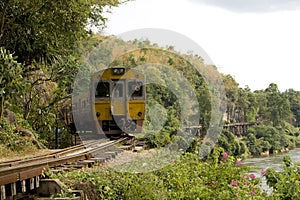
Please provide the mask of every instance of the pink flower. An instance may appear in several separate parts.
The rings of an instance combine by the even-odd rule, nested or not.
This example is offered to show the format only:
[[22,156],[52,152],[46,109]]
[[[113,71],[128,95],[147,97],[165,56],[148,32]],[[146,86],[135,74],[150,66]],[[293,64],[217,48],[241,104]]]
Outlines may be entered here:
[[217,187],[216,186],[218,182],[216,181],[212,181],[211,184],[213,187]]
[[262,175],[265,175],[266,174],[266,170],[264,169],[262,169],[261,172]]
[[254,175],[253,173],[249,175],[250,180],[251,179],[255,179],[256,178],[255,173]]
[[247,176],[245,175],[241,175],[241,178],[247,178]]
[[228,158],[228,153],[227,152],[223,152],[222,155],[223,158],[226,159]]
[[241,159],[237,159],[236,163],[238,164],[236,165],[242,165],[242,163]]
[[252,191],[250,191],[250,195],[253,196],[254,194],[254,192]]
[[246,181],[242,184],[247,185],[248,185],[248,183],[250,182]]
[[237,187],[238,186],[238,182],[234,180],[232,180],[230,184],[234,187]]

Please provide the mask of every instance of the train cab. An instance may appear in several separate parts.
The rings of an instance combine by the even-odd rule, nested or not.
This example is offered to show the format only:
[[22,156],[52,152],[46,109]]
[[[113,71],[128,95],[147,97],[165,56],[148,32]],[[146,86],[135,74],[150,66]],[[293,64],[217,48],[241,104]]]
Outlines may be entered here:
[[96,121],[106,136],[111,136],[123,134],[123,133],[128,134],[141,133],[145,116],[145,101],[146,97],[145,82],[145,75],[134,69],[119,67],[116,68],[109,68],[95,73],[92,77],[92,89],[91,98],[93,101],[94,116],[96,117]]

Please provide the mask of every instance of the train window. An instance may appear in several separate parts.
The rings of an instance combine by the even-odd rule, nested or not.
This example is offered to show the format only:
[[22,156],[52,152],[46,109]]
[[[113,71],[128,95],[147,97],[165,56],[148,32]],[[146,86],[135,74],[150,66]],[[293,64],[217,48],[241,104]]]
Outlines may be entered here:
[[123,83],[119,82],[115,82],[117,83],[114,83],[113,92],[113,97],[116,98],[122,98],[123,96]]
[[136,81],[132,82],[129,82],[128,85],[128,94],[132,96],[130,97],[142,97],[143,95],[143,83],[140,81]]
[[110,95],[109,84],[108,82],[104,82],[100,81],[101,82],[98,82],[95,95],[96,98],[99,97],[97,98],[101,97],[99,98],[103,97],[101,98],[105,97],[109,97]]

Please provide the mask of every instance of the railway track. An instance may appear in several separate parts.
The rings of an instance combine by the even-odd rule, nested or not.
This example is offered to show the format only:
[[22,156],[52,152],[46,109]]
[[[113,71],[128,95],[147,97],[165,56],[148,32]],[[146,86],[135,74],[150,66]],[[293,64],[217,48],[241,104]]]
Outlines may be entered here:
[[1,193],[0,200],[11,199],[18,199],[17,196],[21,194],[34,192],[39,186],[40,177],[43,172],[48,169],[55,170],[65,170],[71,168],[87,167],[91,166],[96,162],[104,162],[108,159],[113,158],[122,150],[116,147],[116,145],[126,142],[129,138],[123,138],[111,141],[107,140],[89,142],[83,145],[79,145],[60,150],[55,151],[42,155],[24,159],[19,159],[2,162],[0,164],[0,187]]

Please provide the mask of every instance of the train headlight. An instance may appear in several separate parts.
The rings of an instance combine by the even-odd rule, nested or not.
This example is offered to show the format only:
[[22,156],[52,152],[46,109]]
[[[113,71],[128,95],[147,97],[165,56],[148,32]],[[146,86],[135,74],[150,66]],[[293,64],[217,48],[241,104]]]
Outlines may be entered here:
[[100,112],[97,112],[96,115],[98,117],[100,117]]
[[138,112],[137,116],[138,115],[140,118],[142,116],[142,112]]
[[112,75],[123,75],[125,72],[125,68],[113,68],[112,71]]

